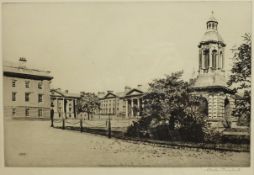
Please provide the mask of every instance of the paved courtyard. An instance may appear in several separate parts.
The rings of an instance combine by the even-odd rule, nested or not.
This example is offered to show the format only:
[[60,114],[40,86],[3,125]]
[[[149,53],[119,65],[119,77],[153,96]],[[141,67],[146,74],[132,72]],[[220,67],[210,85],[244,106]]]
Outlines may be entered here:
[[49,121],[29,121],[5,119],[5,162],[6,166],[23,166],[54,167],[52,166],[65,167],[106,166],[146,166],[169,167],[186,167],[235,166],[249,166],[250,154],[248,153],[230,152],[222,152],[210,150],[199,150],[187,148],[182,149],[164,148],[149,144],[140,144],[114,139],[115,138],[109,139],[107,137],[67,130],[56,129],[49,127],[50,123]]

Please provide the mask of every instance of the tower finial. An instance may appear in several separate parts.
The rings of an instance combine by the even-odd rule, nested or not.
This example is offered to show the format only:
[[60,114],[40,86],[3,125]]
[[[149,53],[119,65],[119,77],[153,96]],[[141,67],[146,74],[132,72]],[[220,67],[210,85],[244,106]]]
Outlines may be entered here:
[[212,9],[211,14],[214,15],[214,11]]

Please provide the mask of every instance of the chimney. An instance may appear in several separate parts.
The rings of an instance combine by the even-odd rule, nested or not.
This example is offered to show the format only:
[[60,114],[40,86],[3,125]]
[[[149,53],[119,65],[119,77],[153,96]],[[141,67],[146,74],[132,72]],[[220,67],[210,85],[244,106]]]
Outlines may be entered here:
[[21,68],[25,68],[26,66],[26,62],[27,62],[26,58],[22,57],[20,57],[19,60],[19,67]]
[[127,86],[124,87],[125,91],[126,92],[127,92],[131,90],[131,87]]
[[140,85],[137,85],[137,87],[138,89],[142,88],[142,85],[138,84]]
[[55,90],[60,91],[61,91],[61,88],[58,88]]
[[68,90],[65,90],[65,93],[68,94]]

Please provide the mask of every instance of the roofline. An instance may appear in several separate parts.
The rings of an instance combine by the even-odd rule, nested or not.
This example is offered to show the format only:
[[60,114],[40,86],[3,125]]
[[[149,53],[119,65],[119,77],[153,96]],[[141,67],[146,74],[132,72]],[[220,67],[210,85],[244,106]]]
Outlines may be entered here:
[[226,45],[224,42],[220,41],[210,40],[206,40],[208,41],[201,41],[198,45],[199,49],[201,46],[202,45],[204,45],[212,43],[219,44],[221,44],[224,48]]
[[217,86],[211,86],[197,87],[190,87],[189,90],[192,91],[197,91],[210,90],[221,91],[221,90],[225,92],[227,92],[231,94],[235,94],[233,90],[229,89],[230,88],[223,86],[219,86],[219,85]]
[[131,90],[127,92],[125,96],[130,96],[128,94],[133,91],[135,90],[140,92],[143,93],[144,93],[144,92],[136,88],[135,88],[131,89]]
[[[70,95],[68,96],[64,95],[61,91],[60,93],[57,89],[50,89],[50,92],[54,91],[55,92],[61,95],[66,98],[80,98],[80,96],[76,97],[78,96],[74,96]],[[50,96],[56,96],[58,95],[50,94]]]
[[51,80],[54,78],[51,76],[35,75],[31,74],[18,73],[14,72],[4,71],[3,74],[4,76],[13,77],[23,78],[37,80]]
[[206,23],[206,24],[210,22],[214,22],[218,24],[218,21],[212,20],[208,20]]
[[106,95],[98,99],[101,99],[99,100],[110,99],[105,97],[108,95],[111,94],[115,97],[109,97],[112,98],[117,98],[117,97],[121,98],[115,94],[111,92],[108,92]]

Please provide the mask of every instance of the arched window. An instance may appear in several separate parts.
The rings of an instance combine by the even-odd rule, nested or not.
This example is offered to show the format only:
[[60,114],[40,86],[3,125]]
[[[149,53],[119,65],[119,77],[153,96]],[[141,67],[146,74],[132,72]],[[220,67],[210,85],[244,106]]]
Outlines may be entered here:
[[218,51],[214,50],[212,52],[212,66],[215,70],[216,68],[216,60],[217,52]]
[[208,69],[209,67],[209,50],[205,50],[204,53],[204,69]]

